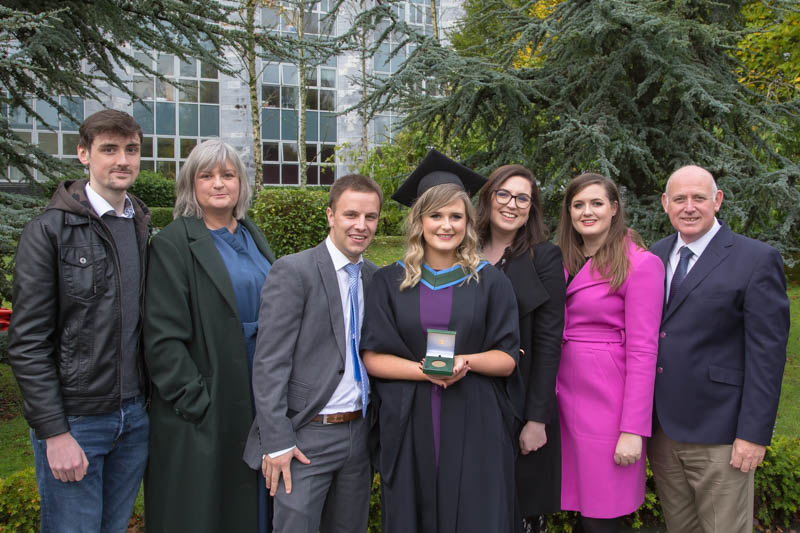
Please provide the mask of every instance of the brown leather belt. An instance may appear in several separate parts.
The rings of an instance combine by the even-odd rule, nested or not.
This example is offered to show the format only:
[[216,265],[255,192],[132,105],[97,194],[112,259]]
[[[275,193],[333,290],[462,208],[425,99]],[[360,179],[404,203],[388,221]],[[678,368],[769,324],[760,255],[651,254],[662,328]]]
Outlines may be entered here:
[[355,410],[357,411],[343,413],[323,414],[318,415],[313,418],[312,421],[324,424],[335,424],[348,422],[360,418],[362,414],[362,410]]

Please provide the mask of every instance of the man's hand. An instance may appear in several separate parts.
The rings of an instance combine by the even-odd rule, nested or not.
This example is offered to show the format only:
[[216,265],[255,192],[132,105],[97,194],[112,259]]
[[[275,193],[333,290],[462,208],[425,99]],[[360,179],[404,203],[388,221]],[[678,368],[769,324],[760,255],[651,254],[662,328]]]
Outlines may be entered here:
[[614,460],[617,465],[626,466],[633,464],[641,458],[642,444],[642,437],[639,435],[623,432],[621,432],[614,454]]
[[528,421],[523,428],[520,434],[519,439],[520,450],[522,455],[526,455],[537,450],[546,444],[547,440],[544,423],[533,421]]
[[270,495],[275,496],[281,475],[283,475],[286,494],[290,494],[292,490],[291,468],[290,467],[292,459],[296,459],[304,464],[310,464],[310,460],[296,447],[274,458],[270,458],[269,455],[265,455],[262,461],[262,472],[266,481],[266,488],[270,490]]
[[733,443],[730,465],[735,469],[739,469],[745,473],[755,469],[762,464],[765,455],[766,447],[743,439],[736,438]]
[[46,452],[48,463],[54,477],[63,482],[68,482],[81,481],[86,474],[89,464],[86,455],[80,446],[70,433],[66,432],[46,439]]

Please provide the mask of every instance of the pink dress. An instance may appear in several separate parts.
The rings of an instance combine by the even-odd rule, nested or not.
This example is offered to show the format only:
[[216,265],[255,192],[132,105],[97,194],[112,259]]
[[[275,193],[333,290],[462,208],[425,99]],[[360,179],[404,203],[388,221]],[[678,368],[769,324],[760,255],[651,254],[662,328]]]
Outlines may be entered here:
[[631,243],[627,249],[631,264],[626,281],[617,291],[610,292],[609,283],[590,271],[591,260],[579,271],[567,288],[564,336],[561,362],[557,380],[557,395],[561,421],[562,447],[562,509],[581,512],[585,517],[610,518],[630,514],[642,504],[645,492],[645,449],[643,444],[642,458],[631,466],[617,466],[613,458],[617,442],[621,431],[650,437],[659,328],[663,304],[665,277],[663,264],[659,258]]

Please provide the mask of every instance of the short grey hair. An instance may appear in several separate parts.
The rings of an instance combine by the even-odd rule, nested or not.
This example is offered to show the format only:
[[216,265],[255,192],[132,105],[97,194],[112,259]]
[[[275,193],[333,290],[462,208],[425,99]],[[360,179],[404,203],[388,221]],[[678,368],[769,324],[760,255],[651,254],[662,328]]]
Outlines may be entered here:
[[203,218],[203,212],[197,201],[194,186],[197,175],[204,171],[212,170],[230,161],[233,165],[239,178],[239,195],[236,204],[233,209],[233,215],[238,221],[245,217],[252,198],[252,191],[244,165],[235,149],[218,138],[213,138],[205,141],[195,147],[191,152],[186,162],[182,164],[176,186],[176,200],[173,212],[173,219],[181,216]]
[[669,201],[669,196],[668,192],[670,183],[676,174],[690,170],[697,171],[708,176],[711,181],[711,195],[713,199],[718,191],[718,187],[714,178],[710,171],[702,167],[695,165],[686,165],[674,171],[669,177],[665,186],[664,196],[668,205]]

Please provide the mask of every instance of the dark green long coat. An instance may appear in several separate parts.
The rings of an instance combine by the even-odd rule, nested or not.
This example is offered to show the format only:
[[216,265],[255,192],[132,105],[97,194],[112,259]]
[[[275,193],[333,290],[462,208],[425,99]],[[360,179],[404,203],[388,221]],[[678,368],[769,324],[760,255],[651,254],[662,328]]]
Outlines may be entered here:
[[[242,461],[242,453],[254,415],[251,403],[251,388],[243,335],[230,276],[202,219],[178,218],[152,238],[145,304],[144,337],[146,359],[154,386],[150,411],[150,457],[145,480],[145,517],[147,533],[255,532],[257,528],[257,494],[256,473]],[[241,222],[249,231],[262,254],[272,263],[275,259],[263,235],[251,221],[246,219]]]

